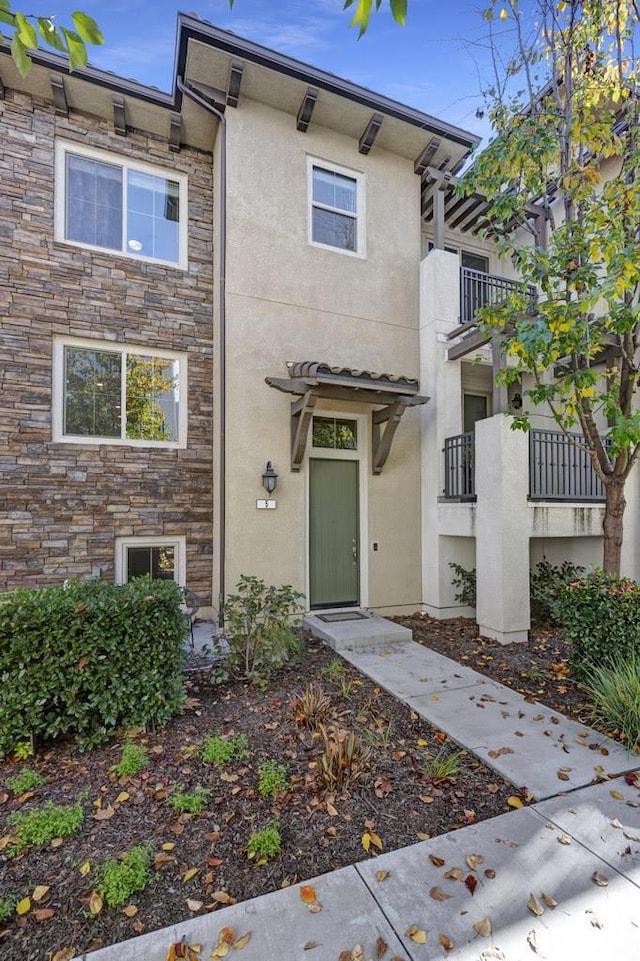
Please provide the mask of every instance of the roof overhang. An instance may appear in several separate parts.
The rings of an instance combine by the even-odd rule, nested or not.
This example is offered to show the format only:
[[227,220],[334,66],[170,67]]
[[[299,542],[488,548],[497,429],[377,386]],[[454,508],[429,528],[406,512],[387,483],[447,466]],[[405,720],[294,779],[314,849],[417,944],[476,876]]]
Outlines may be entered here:
[[265,377],[268,386],[297,397],[291,404],[291,471],[299,471],[302,467],[310,426],[318,400],[337,400],[343,402],[377,405],[381,408],[373,411],[372,426],[372,470],[375,475],[381,473],[389,454],[394,436],[406,408],[425,404],[430,398],[419,394],[418,380],[402,376],[343,367],[336,367],[320,362],[287,362],[289,378]]

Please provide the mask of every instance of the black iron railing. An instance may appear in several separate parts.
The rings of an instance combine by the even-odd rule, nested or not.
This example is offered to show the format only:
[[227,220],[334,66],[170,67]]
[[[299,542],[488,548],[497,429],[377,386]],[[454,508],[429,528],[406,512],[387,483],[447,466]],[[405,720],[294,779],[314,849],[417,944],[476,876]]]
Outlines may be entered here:
[[[461,323],[469,323],[475,319],[477,311],[484,307],[503,303],[511,292],[523,291],[524,287],[522,283],[462,266],[460,271]],[[535,287],[529,285],[526,289],[531,306],[535,305],[537,295]]]
[[474,432],[467,432],[447,438],[444,443],[445,473],[445,483],[444,494],[445,498],[463,500],[470,500],[475,499],[475,457]]
[[580,434],[573,434],[569,437],[559,431],[533,429],[529,434],[529,498],[536,499],[571,501],[604,501],[605,493],[603,484],[594,472],[589,455],[584,446],[584,437]]

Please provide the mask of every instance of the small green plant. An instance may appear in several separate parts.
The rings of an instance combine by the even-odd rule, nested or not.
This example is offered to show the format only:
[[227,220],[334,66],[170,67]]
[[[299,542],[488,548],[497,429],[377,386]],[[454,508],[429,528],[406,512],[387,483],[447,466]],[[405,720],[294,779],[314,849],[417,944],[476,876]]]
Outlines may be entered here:
[[591,696],[594,716],[607,724],[620,730],[629,750],[640,751],[640,654],[633,652],[608,663],[590,668],[585,678],[585,684]]
[[365,742],[378,749],[387,749],[391,741],[393,730],[391,719],[385,724],[383,720],[374,714],[371,717],[372,727],[368,728],[364,735]]
[[434,783],[439,783],[453,778],[460,772],[460,764],[465,752],[459,751],[450,753],[447,748],[443,746],[436,755],[427,753],[423,754],[423,770],[426,776]]
[[18,795],[35,789],[43,784],[46,779],[38,772],[32,769],[27,768],[23,768],[16,776],[6,778],[6,785],[14,794]]
[[147,844],[134,847],[120,858],[110,860],[102,864],[98,872],[97,890],[109,907],[116,908],[124,904],[136,893],[143,890],[151,880],[150,864],[152,851],[151,846]]
[[18,848],[33,844],[40,845],[48,844],[54,839],[71,835],[77,832],[84,818],[84,814],[81,799],[75,805],[64,807],[55,805],[49,800],[42,808],[34,808],[27,812],[14,812],[8,816],[8,823],[18,841]]
[[34,746],[32,740],[20,740],[14,745],[13,752],[16,759],[23,761],[28,759],[34,755]]
[[247,851],[249,859],[257,858],[257,864],[264,864],[270,859],[278,855],[281,849],[281,837],[279,829],[279,821],[274,818],[267,827],[251,835],[247,847]]
[[476,569],[467,570],[457,563],[450,562],[449,566],[453,571],[452,584],[455,590],[454,594],[456,601],[466,606],[476,608]]
[[243,733],[225,738],[211,736],[206,739],[200,751],[200,758],[207,763],[211,763],[219,767],[233,760],[244,760],[248,755],[249,742],[246,734]]
[[283,792],[289,787],[288,774],[288,770],[286,765],[279,764],[272,760],[267,760],[261,764],[258,770],[259,779],[258,788],[259,794],[264,797],[270,796],[274,796]]
[[304,691],[300,694],[295,696],[290,703],[290,709],[293,720],[298,726],[305,726],[310,729],[315,729],[330,719],[335,713],[331,698],[326,694],[321,686],[312,683],[306,685]]
[[203,788],[199,786],[190,792],[184,792],[175,787],[167,800],[167,804],[180,814],[198,814],[205,809],[209,798],[211,794],[211,790]]
[[144,770],[148,762],[148,757],[145,748],[141,745],[137,745],[128,739],[123,746],[121,760],[111,768],[118,777],[132,777]]
[[213,673],[216,680],[226,680],[230,677],[240,677],[264,687],[273,672],[284,665],[299,649],[299,630],[296,623],[302,611],[300,601],[303,595],[288,585],[278,587],[265,585],[264,581],[254,576],[242,575],[236,586],[236,593],[229,595],[224,602],[225,637],[229,647],[229,653],[224,665]]
[[0,926],[10,921],[18,902],[18,897],[2,897],[0,900]]
[[330,663],[323,671],[329,678],[338,679],[344,677],[346,674],[346,667],[342,658],[336,657]]
[[364,746],[356,733],[333,725],[327,729],[323,725],[319,728],[323,746],[315,766],[316,778],[321,788],[330,791],[337,789],[348,790],[361,783],[367,772],[371,755],[370,749]]

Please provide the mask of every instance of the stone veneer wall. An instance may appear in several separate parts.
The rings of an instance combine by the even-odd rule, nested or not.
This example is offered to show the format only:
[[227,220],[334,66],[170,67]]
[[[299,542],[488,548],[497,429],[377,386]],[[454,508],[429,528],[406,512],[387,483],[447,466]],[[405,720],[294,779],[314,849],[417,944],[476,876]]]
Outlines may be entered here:
[[[97,565],[108,579],[114,576],[114,537],[185,535],[188,586],[210,603],[212,575],[212,320],[213,313],[212,222],[213,214],[212,155],[186,149],[171,154],[167,141],[135,130],[119,138],[107,122],[72,111],[68,118],[55,116],[52,104],[8,90],[0,106],[0,568],[0,590],[60,583],[67,577],[88,577]],[[54,335],[67,335],[188,352],[188,447],[181,450],[52,442],[52,344]],[[57,136],[186,173],[189,178],[189,271],[135,261],[115,254],[84,250],[54,241],[54,141]]]

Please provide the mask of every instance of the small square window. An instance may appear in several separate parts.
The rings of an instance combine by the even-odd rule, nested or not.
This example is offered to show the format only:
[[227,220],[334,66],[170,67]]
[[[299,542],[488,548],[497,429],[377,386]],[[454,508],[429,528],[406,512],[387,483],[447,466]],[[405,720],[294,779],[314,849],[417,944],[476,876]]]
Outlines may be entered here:
[[338,250],[364,257],[364,204],[362,175],[343,170],[334,166],[309,161],[310,191],[310,239],[313,244]]
[[340,419],[325,417],[314,417],[312,431],[312,446],[318,448],[344,450],[357,450],[357,422],[353,420]]
[[142,445],[186,446],[186,357],[158,350],[148,354],[144,349],[84,341],[56,341],[54,348],[54,440]]
[[116,538],[115,572],[116,576],[116,583],[124,584],[136,577],[145,576],[160,580],[173,580],[185,587],[185,538],[181,536],[149,538],[139,536],[127,538]]
[[158,168],[132,162],[125,158],[88,149],[79,145],[59,141],[56,145],[56,239],[120,253],[128,256],[186,267],[186,203],[187,181],[185,176],[177,174],[168,175]]

